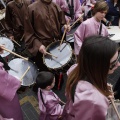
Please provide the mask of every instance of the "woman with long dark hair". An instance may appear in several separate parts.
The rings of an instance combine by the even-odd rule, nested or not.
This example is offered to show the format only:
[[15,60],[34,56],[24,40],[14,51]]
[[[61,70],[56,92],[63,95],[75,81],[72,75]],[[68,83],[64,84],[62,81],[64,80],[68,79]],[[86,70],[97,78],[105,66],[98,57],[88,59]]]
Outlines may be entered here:
[[112,95],[111,91],[109,91],[107,83],[107,76],[115,71],[120,64],[118,60],[119,56],[118,51],[118,44],[111,40],[107,37],[97,36],[92,36],[90,37],[85,39],[82,45],[79,55],[78,63],[74,69],[69,73],[67,82],[66,87],[66,91],[67,101],[63,114],[63,120],[79,120],[77,119],[84,120],[104,120],[106,119],[107,111],[109,104],[108,97],[112,96]]

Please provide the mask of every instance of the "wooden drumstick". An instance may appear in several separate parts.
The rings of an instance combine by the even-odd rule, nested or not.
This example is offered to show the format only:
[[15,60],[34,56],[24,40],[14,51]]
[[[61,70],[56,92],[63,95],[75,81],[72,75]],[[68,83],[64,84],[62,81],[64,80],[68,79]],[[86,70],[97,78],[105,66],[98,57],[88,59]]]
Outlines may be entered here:
[[30,66],[29,66],[20,79],[22,83],[22,80],[29,70],[30,68]]
[[[68,29],[65,29],[61,40],[60,45],[58,49],[59,51],[60,49],[60,47],[62,43],[67,30]],[[67,26],[69,24],[69,20],[68,19]]]
[[28,60],[28,58],[26,58],[20,55],[15,53],[16,52],[9,51],[11,50],[4,48],[6,47],[1,46],[2,49],[6,51],[19,57],[25,60]]
[[45,53],[49,55],[50,55],[56,58],[58,58],[52,54],[48,52]]
[[[115,111],[119,120],[120,120],[120,116],[118,111],[114,102],[114,99],[113,98],[109,98]],[[110,84],[108,84],[109,89],[110,87],[111,92],[113,92],[112,85]]]
[[81,18],[83,17],[84,13],[71,25],[71,29],[80,19]]
[[60,100],[61,103],[65,105],[66,103],[64,101]]
[[13,39],[10,39],[15,43],[20,47],[21,47],[21,45]]
[[111,97],[110,100],[116,113],[119,120],[120,120],[120,116],[117,109],[113,99]]
[[22,41],[24,37],[24,33],[20,40],[21,41]]

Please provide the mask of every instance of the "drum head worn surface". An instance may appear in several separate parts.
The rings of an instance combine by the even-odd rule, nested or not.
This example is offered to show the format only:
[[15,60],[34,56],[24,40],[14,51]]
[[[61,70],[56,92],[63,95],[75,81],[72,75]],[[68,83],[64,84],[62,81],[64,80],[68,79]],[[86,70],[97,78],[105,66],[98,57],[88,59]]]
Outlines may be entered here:
[[25,72],[28,68],[30,65],[30,69],[24,77],[22,81],[22,84],[21,85],[25,86],[29,86],[33,84],[35,82],[38,72],[37,67],[32,62],[23,60],[24,59],[17,58],[12,60],[8,63],[8,64],[11,69],[8,71],[9,74],[15,77],[19,80],[20,80],[20,79]]
[[[58,69],[63,67],[71,60],[72,54],[72,49],[70,45],[68,44],[70,43],[62,43],[61,47],[60,44],[60,42],[55,42],[51,44],[47,47],[47,52],[48,52],[57,57],[58,58],[52,57],[54,56],[47,55],[43,56],[43,60],[46,66],[51,69]],[[59,48],[60,45],[60,50]]]
[[[14,46],[11,40],[6,37],[0,37],[0,45],[4,45],[5,47],[6,48],[10,50],[11,52],[13,50]],[[5,57],[9,55],[10,53],[4,50],[2,54],[0,55],[3,57]]]
[[110,37],[111,40],[118,42],[116,41],[120,41],[120,28],[117,26],[110,26],[108,29],[108,33],[113,36]]

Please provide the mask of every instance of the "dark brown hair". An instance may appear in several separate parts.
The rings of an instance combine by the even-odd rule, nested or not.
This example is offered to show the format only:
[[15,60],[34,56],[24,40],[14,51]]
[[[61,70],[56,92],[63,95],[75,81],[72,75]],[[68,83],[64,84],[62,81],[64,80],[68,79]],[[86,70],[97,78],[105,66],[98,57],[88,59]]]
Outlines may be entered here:
[[118,44],[111,40],[107,37],[97,36],[92,36],[85,39],[83,43],[79,54],[78,63],[77,67],[72,71],[68,77],[67,83],[66,86],[66,92],[69,97],[72,97],[73,101],[74,99],[74,95],[77,83],[81,80],[84,80],[89,82],[97,88],[100,92],[106,96],[110,95],[110,93],[107,86],[107,77],[110,65],[110,60],[114,55],[118,49]]
[[100,1],[96,2],[96,3],[92,11],[92,14],[93,16],[98,12],[108,11],[109,8],[107,3],[106,2],[102,0],[103,1]]

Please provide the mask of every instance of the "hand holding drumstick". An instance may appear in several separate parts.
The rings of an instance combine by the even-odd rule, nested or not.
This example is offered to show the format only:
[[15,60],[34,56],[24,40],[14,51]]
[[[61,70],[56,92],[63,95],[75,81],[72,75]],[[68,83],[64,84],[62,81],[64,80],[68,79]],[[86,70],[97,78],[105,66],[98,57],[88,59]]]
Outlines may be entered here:
[[40,52],[45,55],[47,54],[56,58],[57,58],[57,57],[46,51],[46,49],[44,45],[41,45],[39,49]]

